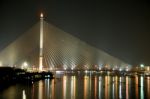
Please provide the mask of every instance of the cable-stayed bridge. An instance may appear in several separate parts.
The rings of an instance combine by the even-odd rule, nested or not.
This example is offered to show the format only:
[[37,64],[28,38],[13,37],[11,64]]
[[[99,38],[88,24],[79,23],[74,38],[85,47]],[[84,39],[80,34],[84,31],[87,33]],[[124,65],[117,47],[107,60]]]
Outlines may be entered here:
[[36,24],[32,27],[28,31],[24,33],[0,52],[0,65],[5,66],[13,66],[18,67],[27,66],[31,68],[39,68],[39,52],[42,51],[42,68],[51,69],[56,69],[54,70],[61,69],[68,69],[72,70],[77,69],[98,69],[104,67],[110,67],[108,68],[115,67],[120,67],[125,68],[129,66],[131,66],[130,65],[112,56],[101,50],[96,48],[77,38],[67,33],[51,24],[50,24],[43,20],[42,23],[43,39],[42,41],[43,45],[42,49],[40,48],[41,44],[39,44],[41,39],[41,33],[40,35],[41,29],[41,21]]

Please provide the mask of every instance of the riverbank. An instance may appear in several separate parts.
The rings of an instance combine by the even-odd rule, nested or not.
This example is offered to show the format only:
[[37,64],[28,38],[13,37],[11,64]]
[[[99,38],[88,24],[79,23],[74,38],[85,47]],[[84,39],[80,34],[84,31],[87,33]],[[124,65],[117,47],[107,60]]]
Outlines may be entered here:
[[29,72],[25,70],[17,68],[7,67],[0,67],[0,83],[2,87],[0,88],[6,87],[4,86],[8,86],[16,83],[32,83],[36,81],[38,81],[44,79],[53,79],[53,75],[52,73],[48,71],[49,72],[42,71],[44,72]]

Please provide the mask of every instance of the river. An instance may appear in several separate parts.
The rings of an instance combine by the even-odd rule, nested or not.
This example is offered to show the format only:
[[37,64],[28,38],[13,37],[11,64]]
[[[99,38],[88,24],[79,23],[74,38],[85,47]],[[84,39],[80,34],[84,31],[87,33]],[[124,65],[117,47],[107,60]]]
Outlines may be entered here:
[[41,80],[37,82],[35,82],[28,84],[16,84],[12,85],[5,89],[0,91],[0,99],[150,99],[150,77],[137,76],[133,77],[123,76],[122,77],[118,76],[113,76],[105,75],[107,76],[95,75],[90,75],[68,74],[63,74],[61,75],[56,75],[55,79],[50,80],[50,79]]

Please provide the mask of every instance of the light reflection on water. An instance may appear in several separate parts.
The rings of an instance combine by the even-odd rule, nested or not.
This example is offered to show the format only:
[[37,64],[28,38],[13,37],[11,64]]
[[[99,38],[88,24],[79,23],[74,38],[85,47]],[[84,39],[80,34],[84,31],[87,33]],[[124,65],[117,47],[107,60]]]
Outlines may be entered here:
[[130,78],[126,77],[126,86],[125,84],[126,88],[126,99],[129,99],[129,79]]
[[147,93],[146,94],[148,95],[146,96],[150,98],[150,77],[147,77],[147,81],[146,79],[147,83],[146,81],[147,85],[146,83],[147,89],[146,87],[147,91],[146,90]]
[[150,99],[150,77],[137,76],[133,77],[123,76],[124,77],[112,76],[107,76],[89,75],[91,76],[85,75],[72,75],[74,76],[68,75],[63,75],[59,78],[58,78],[50,80],[48,79],[39,81],[32,84],[26,85],[22,84],[18,84],[11,86],[8,88],[0,92],[0,99]]
[[22,99],[26,99],[26,94],[24,89],[23,92]]
[[141,83],[140,84],[140,97],[141,95],[140,99],[144,99],[144,79],[141,75],[140,79]]
[[138,88],[139,84],[138,77],[137,75],[135,78],[135,89],[136,95],[136,99],[140,99],[138,98],[139,96],[139,86]]
[[39,97],[38,99],[43,99],[43,81],[39,81],[39,87],[38,85],[39,88],[38,98]]

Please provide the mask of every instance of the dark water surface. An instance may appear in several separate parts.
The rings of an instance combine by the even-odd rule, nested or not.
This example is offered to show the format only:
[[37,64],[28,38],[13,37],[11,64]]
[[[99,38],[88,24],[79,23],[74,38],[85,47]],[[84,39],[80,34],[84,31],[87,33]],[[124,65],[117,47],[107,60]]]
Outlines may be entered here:
[[123,76],[124,77],[114,76],[107,76],[89,75],[59,75],[61,76],[54,78],[56,79],[49,80],[49,79],[38,81],[40,82],[35,82],[32,84],[16,84],[11,86],[0,92],[0,99],[150,99],[150,77],[137,76],[133,77]]

